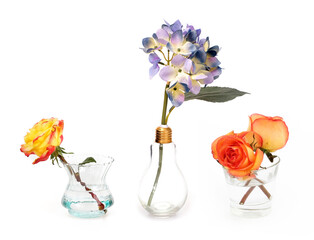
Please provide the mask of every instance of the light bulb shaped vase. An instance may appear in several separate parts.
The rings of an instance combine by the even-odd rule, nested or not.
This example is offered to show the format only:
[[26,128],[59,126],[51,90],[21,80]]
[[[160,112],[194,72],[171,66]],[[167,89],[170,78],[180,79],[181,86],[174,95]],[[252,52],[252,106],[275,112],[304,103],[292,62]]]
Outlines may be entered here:
[[176,157],[176,147],[171,138],[172,132],[168,126],[162,125],[156,129],[156,140],[151,146],[151,159],[150,164],[145,173],[141,181],[139,195],[139,200],[144,209],[154,216],[164,217],[168,217],[178,212],[183,206],[187,198],[187,188],[185,180],[177,164]]
[[65,163],[63,164],[69,176],[69,181],[62,199],[62,205],[67,208],[69,213],[74,216],[84,218],[92,218],[101,216],[106,214],[108,208],[112,206],[114,202],[112,195],[106,182],[106,175],[113,161],[113,158],[100,155],[92,157],[96,162],[83,163],[85,159],[90,159],[89,155],[72,154],[74,155],[67,155],[67,161],[72,163]]

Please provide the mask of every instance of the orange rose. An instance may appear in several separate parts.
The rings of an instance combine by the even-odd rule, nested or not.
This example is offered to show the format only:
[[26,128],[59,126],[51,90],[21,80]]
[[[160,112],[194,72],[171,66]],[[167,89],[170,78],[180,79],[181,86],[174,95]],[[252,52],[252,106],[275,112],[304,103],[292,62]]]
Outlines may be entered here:
[[230,174],[234,176],[239,177],[249,176],[252,170],[258,170],[262,162],[264,154],[261,150],[257,148],[255,154],[253,149],[247,141],[246,143],[245,136],[249,136],[247,132],[239,134],[234,134],[236,133],[232,132],[228,134],[220,137],[215,140],[212,144],[212,153],[214,158],[229,171]]
[[39,157],[32,163],[35,164],[39,162],[47,160],[51,154],[55,151],[56,147],[60,145],[63,139],[62,132],[63,134],[63,127],[64,125],[63,120],[59,120],[55,118],[48,119],[43,119],[39,122],[34,125],[27,134],[24,138],[25,144],[22,145],[20,150],[28,157],[29,155],[34,154]]
[[249,117],[250,119],[248,131],[253,131],[257,133],[262,137],[263,141],[262,148],[268,150],[269,152],[273,152],[284,147],[286,144],[288,140],[289,136],[289,132],[287,126],[281,117],[275,116],[277,117],[270,117],[264,116],[260,114],[253,114]]

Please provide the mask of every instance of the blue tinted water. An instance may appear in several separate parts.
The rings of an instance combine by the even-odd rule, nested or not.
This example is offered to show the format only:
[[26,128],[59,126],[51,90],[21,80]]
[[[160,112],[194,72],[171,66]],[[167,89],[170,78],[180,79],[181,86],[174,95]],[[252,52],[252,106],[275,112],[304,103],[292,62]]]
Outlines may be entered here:
[[[77,217],[86,218],[92,218],[101,216],[106,214],[106,211],[98,210],[97,207],[97,203],[94,201],[70,201],[66,199],[62,199],[62,205],[66,208],[67,208],[70,214]],[[113,205],[113,201],[111,198],[105,201],[101,201],[104,205],[106,210],[107,209]]]

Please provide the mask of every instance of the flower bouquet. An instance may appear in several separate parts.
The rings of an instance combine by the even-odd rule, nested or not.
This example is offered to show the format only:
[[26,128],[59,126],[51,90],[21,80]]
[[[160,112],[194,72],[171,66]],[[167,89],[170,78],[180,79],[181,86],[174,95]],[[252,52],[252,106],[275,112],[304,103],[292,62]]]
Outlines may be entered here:
[[[70,214],[79,217],[97,217],[105,214],[107,210],[113,203],[113,199],[109,190],[105,182],[104,176],[107,172],[113,160],[114,159],[101,156],[92,157],[73,154],[65,152],[65,149],[60,146],[63,140],[63,134],[64,122],[55,118],[48,119],[43,119],[33,126],[24,138],[25,144],[22,145],[20,150],[28,157],[33,154],[39,157],[32,163],[34,164],[51,159],[53,165],[56,161],[58,165],[60,160],[66,169],[69,176],[69,183],[63,197],[62,202],[63,206],[67,208]],[[65,158],[70,158],[76,162],[74,163],[68,163]],[[70,154],[71,157],[65,157],[64,154]]]
[[[152,65],[149,70],[149,77],[152,78],[159,73],[160,78],[164,81],[165,86],[161,119],[161,125],[156,130],[156,137],[155,142],[151,147],[151,153],[152,161],[142,181],[139,197],[142,206],[149,212],[154,215],[170,216],[179,210],[184,204],[187,194],[184,179],[180,171],[176,166],[175,157],[175,147],[172,142],[172,131],[167,125],[170,114],[185,101],[196,100],[196,99],[211,102],[225,102],[233,99],[246,93],[233,88],[210,86],[220,75],[222,71],[220,66],[220,62],[217,57],[219,50],[217,45],[211,46],[209,38],[201,38],[201,29],[194,28],[191,24],[183,27],[179,19],[172,24],[166,22],[150,37],[144,38],[142,42],[143,46],[142,50],[148,54],[148,60]],[[170,162],[173,162],[173,166],[164,166]],[[168,99],[173,106],[168,107]],[[173,169],[173,172],[168,171],[167,169]]]
[[[212,144],[212,152],[213,156],[223,167],[227,183],[229,187],[230,193],[231,208],[232,212],[238,215],[252,216],[261,215],[265,215],[270,212],[272,195],[270,192],[274,188],[274,184],[280,160],[280,158],[272,153],[284,147],[288,141],[289,133],[287,126],[281,117],[269,117],[258,114],[254,114],[249,117],[249,125],[248,130],[237,134],[233,131],[216,139]],[[269,161],[263,161],[265,154]],[[257,186],[261,191],[254,190]]]

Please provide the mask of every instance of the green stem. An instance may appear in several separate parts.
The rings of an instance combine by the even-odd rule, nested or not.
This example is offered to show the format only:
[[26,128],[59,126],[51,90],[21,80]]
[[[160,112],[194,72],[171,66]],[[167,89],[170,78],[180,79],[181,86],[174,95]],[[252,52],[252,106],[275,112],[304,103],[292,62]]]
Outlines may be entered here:
[[163,107],[162,114],[161,124],[164,125],[168,124],[167,123],[166,118],[167,107],[168,101],[168,96],[166,91],[168,87],[169,88],[170,83],[167,83],[165,88],[164,97]]
[[[160,144],[159,147],[159,159],[157,172],[152,190],[149,197],[147,205],[148,207],[151,206],[152,201],[156,190],[161,172],[163,155],[163,144]],[[170,86],[170,82],[167,82],[166,87],[165,85],[164,97],[162,114],[161,123],[162,125],[166,125],[169,115],[169,113],[167,117],[166,115],[167,111],[168,98],[167,91],[166,91],[169,87]],[[170,65],[169,55],[170,51],[168,49],[168,58],[166,58],[166,57],[162,51],[161,51],[164,57],[167,62],[167,65]]]
[[175,106],[172,106],[169,111],[166,117],[166,125],[168,123],[168,119],[172,111],[174,110]]
[[[149,197],[148,201],[147,206],[150,207],[157,187],[161,171],[162,166],[163,150],[163,144],[160,144],[159,149],[159,160],[157,172],[152,190]],[[167,83],[165,88],[164,99],[162,115],[161,123],[162,125],[166,125],[166,114],[168,98],[167,93],[166,91],[169,86],[170,83]]]
[[159,157],[158,168],[154,183],[152,191],[151,191],[149,199],[147,205],[150,206],[155,192],[157,187],[161,171],[162,166],[163,150],[163,144],[160,144],[159,149]]

